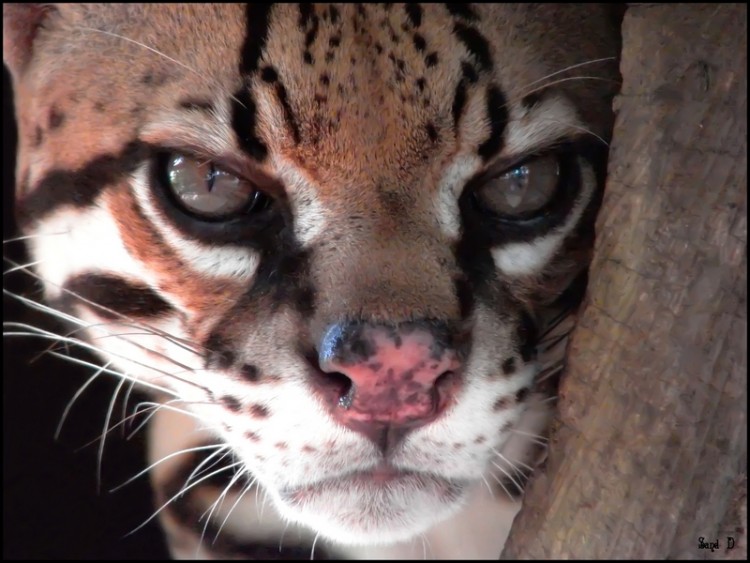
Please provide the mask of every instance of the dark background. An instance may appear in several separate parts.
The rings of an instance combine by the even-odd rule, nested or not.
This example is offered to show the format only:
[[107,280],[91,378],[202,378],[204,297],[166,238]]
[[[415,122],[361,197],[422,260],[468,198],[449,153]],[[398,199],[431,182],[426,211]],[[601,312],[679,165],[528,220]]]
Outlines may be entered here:
[[[101,492],[97,492],[96,482],[98,441],[83,447],[102,433],[107,409],[117,383],[113,376],[101,375],[84,393],[72,408],[58,441],[54,439],[55,430],[65,408],[78,389],[93,373],[92,368],[83,368],[41,353],[53,343],[36,338],[5,336],[3,344],[3,559],[123,559],[166,558],[168,554],[158,525],[154,521],[131,536],[125,536],[154,512],[148,480],[145,476],[114,493],[107,492],[146,467],[144,448],[145,432],[127,442],[118,429],[108,436],[103,455]],[[3,68],[3,240],[18,236],[13,219],[13,197],[16,136],[9,76]],[[65,333],[69,329],[54,322],[47,315],[33,311],[17,301],[4,295],[3,304],[4,321],[23,322]],[[20,272],[4,275],[3,286],[6,290],[40,298],[39,286],[31,277]],[[6,243],[3,256],[17,263],[29,262],[22,243]],[[120,399],[113,414],[113,424],[121,417],[122,403]],[[142,397],[134,395],[129,400],[130,412]],[[71,351],[78,357],[87,357],[80,351]],[[4,271],[11,266],[4,259]],[[4,333],[16,329],[6,327]]]

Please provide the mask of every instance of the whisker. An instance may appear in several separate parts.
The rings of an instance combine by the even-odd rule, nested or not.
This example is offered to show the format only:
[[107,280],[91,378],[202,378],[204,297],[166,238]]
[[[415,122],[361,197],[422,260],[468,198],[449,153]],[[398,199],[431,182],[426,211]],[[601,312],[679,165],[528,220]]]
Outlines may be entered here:
[[105,416],[104,425],[104,430],[100,440],[97,456],[97,493],[101,492],[101,470],[104,448],[107,434],[109,430],[109,424],[119,392],[125,383],[126,379],[121,379],[114,391]]
[[502,472],[505,476],[509,478],[512,483],[516,486],[518,491],[523,491],[523,487],[516,481],[512,475],[512,474],[507,471],[501,466],[495,462],[491,462],[493,466],[494,466]]
[[594,59],[575,64],[569,66],[546,75],[543,77],[531,82],[526,84],[522,89],[526,89],[534,85],[544,81],[552,77],[574,69],[589,65],[595,64],[601,62],[608,61],[612,61],[616,60],[616,57],[605,57],[603,58]]
[[161,513],[161,511],[176,499],[192,488],[204,481],[224,471],[231,469],[235,466],[240,464],[242,462],[237,462],[237,463],[224,467],[205,476],[191,484],[181,488],[179,492],[174,495],[160,507],[147,519],[135,528],[125,534],[125,537],[129,536],[141,529],[145,526]]
[[[4,332],[3,336],[31,336],[46,339],[52,339],[58,342],[67,342],[95,352],[99,352],[106,355],[123,359],[161,374],[168,377],[201,389],[205,389],[200,385],[176,376],[170,373],[125,356],[109,351],[101,349],[85,341],[66,337],[47,331],[43,329],[22,323],[8,322],[3,326],[18,326],[31,331],[18,333],[14,332]],[[142,380],[123,372],[114,372],[111,370],[107,370],[108,373],[116,373],[121,377],[125,377],[130,380],[145,384]],[[55,352],[49,351],[50,354],[72,359],[74,357],[61,355]],[[172,390],[169,395],[176,395]]]
[[314,560],[314,553],[316,545],[317,542],[320,535],[320,532],[318,532],[315,537],[313,541],[311,549],[310,560]]
[[147,473],[152,469],[164,462],[177,456],[212,449],[225,447],[219,443],[214,445],[206,445],[189,448],[177,451],[167,455],[154,462],[147,467],[120,484],[109,490],[109,493],[113,493],[126,486]]
[[[121,421],[127,420],[127,406],[132,392],[135,386],[135,382],[131,382],[127,390],[122,404]],[[125,425],[121,425],[121,437],[125,438]]]
[[[54,352],[50,352],[50,355],[63,359],[70,362],[97,369],[101,367],[95,364],[74,357],[61,354]],[[169,395],[177,396],[174,392],[166,388],[150,383],[143,381],[139,381],[139,384],[144,386]],[[125,379],[134,380],[132,376],[106,368],[102,372],[112,374]]]
[[490,474],[493,478],[500,486],[511,499],[514,495],[511,494],[505,486],[502,480],[498,476],[493,473]]
[[[253,478],[242,490],[239,494],[237,498],[230,508],[227,514],[219,527],[215,537],[211,544],[214,545],[220,534],[235,508],[236,508],[248,490],[250,490],[257,481],[257,478]],[[282,537],[280,541],[280,546],[279,551],[281,551],[281,542],[283,539],[283,531],[282,533]],[[283,530],[286,531],[286,528]]]
[[535,434],[529,433],[514,429],[512,429],[509,431],[517,434],[526,436],[533,439],[531,441],[539,445],[543,446],[547,446],[548,439],[542,436]]
[[69,230],[68,231],[64,231],[52,233],[38,233],[36,234],[19,236],[3,240],[3,244],[7,244],[19,241],[45,237],[50,236],[55,236],[67,234],[71,234]]
[[[203,517],[207,517],[203,527],[199,541],[199,546],[202,546],[208,526],[213,515],[216,510],[220,510],[222,506],[227,494],[231,489],[234,484],[240,477],[242,473],[237,471],[230,481],[206,511],[198,518],[198,523]],[[211,544],[214,545],[219,535],[217,531]]]
[[25,270],[30,267],[40,264],[44,262],[44,260],[37,260],[29,263],[17,265],[7,270],[3,271],[3,276],[21,270]]
[[[65,287],[46,280],[32,270],[24,268],[24,272],[45,284],[52,285],[71,296],[101,311],[105,311],[114,317],[124,320],[131,324],[144,330],[149,330],[164,337],[174,344],[202,358],[205,352],[196,350],[190,346],[185,344],[186,340],[166,332],[158,328],[142,323],[136,321],[128,316],[92,301],[73,291]],[[22,296],[16,294],[3,288],[4,293],[22,301],[29,306],[35,309],[63,319],[67,319],[74,324],[81,325],[87,324],[76,317],[67,314]],[[14,265],[19,265],[13,261],[4,257],[4,260]],[[205,351],[211,351],[204,348]]]
[[59,440],[60,434],[64,423],[73,405],[89,385],[106,369],[112,364],[109,362],[100,368],[79,388],[71,399],[67,404],[64,410],[55,432],[54,437],[55,440]]
[[141,402],[136,408],[138,408],[144,405],[154,409],[153,411],[149,413],[145,419],[128,435],[127,440],[131,439],[142,427],[146,425],[151,418],[162,408],[188,416],[200,422],[205,422],[197,415],[187,410],[178,408],[171,405],[171,404],[176,402],[180,403],[185,402],[178,398],[176,399],[172,399],[164,403],[160,403],[145,401]]
[[[77,29],[99,33],[120,39],[129,42],[145,49],[197,75],[202,79],[205,77],[195,69],[177,60],[154,48],[128,37],[116,33],[94,28],[83,26],[77,26]],[[231,98],[243,107],[247,107],[243,103],[234,96],[230,94],[230,98]]]

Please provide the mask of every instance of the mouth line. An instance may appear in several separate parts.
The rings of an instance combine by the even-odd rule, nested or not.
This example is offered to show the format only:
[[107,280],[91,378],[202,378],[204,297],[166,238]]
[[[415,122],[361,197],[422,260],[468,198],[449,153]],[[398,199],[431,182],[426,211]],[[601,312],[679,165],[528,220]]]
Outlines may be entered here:
[[381,463],[369,469],[349,471],[336,476],[323,479],[306,485],[290,487],[283,489],[280,494],[283,499],[293,502],[300,502],[312,496],[343,489],[362,488],[369,490],[385,490],[396,486],[403,487],[424,488],[430,486],[440,488],[457,493],[463,488],[464,483],[459,480],[454,480],[428,472],[400,469],[387,463]]

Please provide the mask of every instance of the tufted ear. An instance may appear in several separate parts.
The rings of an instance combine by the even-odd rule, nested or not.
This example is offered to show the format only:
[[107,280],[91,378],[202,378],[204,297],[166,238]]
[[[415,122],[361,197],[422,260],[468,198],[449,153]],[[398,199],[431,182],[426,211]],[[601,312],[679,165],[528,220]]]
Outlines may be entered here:
[[53,4],[38,4],[3,3],[3,59],[10,71],[15,81],[22,77],[33,57],[34,51],[34,46],[39,30],[43,28],[44,24],[57,10]]

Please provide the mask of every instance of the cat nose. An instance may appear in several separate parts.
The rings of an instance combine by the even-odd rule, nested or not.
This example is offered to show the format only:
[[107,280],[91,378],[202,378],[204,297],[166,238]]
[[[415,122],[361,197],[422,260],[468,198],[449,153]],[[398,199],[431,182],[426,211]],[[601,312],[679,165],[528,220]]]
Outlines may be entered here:
[[461,364],[458,338],[448,329],[446,324],[433,321],[413,321],[392,326],[359,322],[338,323],[328,327],[318,347],[318,363],[323,375],[317,379],[332,415],[342,424],[365,435],[385,450],[394,445],[409,431],[434,421],[448,406],[458,387]]

